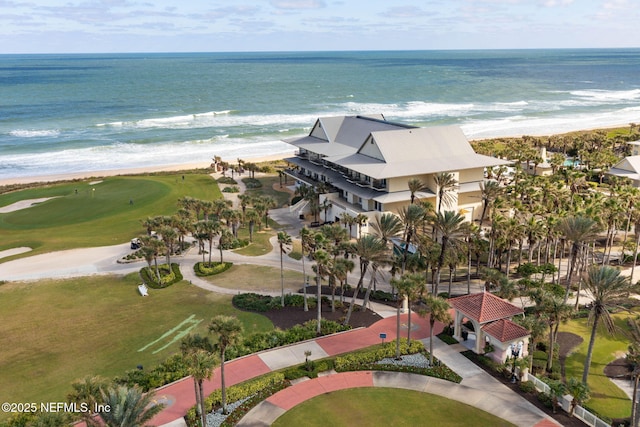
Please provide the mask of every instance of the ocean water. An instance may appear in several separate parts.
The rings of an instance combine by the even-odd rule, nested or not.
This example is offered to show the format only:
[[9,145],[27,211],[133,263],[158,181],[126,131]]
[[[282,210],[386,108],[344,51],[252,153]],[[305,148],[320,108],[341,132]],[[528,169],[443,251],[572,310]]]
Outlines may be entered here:
[[539,135],[640,122],[640,49],[585,49],[577,50],[534,50],[248,53],[29,55],[0,55],[0,179],[53,174],[211,161],[215,154],[227,159],[257,157],[292,151],[281,139],[307,133],[318,116],[383,113],[387,119],[421,126],[458,124],[470,139],[527,134]]

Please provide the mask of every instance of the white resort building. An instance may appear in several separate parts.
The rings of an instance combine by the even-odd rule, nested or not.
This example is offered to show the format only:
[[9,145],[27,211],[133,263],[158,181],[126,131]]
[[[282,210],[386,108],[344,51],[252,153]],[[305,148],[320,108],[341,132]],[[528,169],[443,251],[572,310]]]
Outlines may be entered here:
[[[409,205],[411,198],[408,182],[414,177],[424,182],[426,190],[415,194],[417,198],[429,200],[436,206],[438,189],[433,177],[445,171],[452,174],[459,184],[450,193],[455,201],[452,205],[442,208],[463,213],[468,220],[479,219],[482,205],[480,185],[485,178],[485,168],[509,164],[510,162],[475,153],[459,126],[441,126],[422,128],[388,121],[381,115],[369,116],[343,116],[318,118],[308,136],[284,140],[297,148],[296,157],[284,159],[292,166],[285,173],[295,179],[297,183],[315,186],[324,182],[329,188],[328,193],[320,195],[320,204],[325,210],[321,218],[337,222],[343,212],[353,216],[364,214],[370,219],[383,212],[397,213],[401,207]],[[290,209],[302,215],[306,205],[302,201]],[[367,225],[364,225],[363,232],[367,232]]]
[[631,155],[626,157],[618,162],[617,164],[613,165],[607,173],[610,175],[630,179],[634,187],[640,187],[640,141],[632,141],[627,143],[630,147]]

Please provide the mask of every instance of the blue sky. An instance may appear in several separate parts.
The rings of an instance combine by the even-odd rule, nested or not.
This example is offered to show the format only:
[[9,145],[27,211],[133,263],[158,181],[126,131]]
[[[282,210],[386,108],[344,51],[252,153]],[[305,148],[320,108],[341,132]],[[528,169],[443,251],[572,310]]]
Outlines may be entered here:
[[348,50],[450,49],[640,47],[640,0],[250,0],[0,0],[0,53],[150,52]]

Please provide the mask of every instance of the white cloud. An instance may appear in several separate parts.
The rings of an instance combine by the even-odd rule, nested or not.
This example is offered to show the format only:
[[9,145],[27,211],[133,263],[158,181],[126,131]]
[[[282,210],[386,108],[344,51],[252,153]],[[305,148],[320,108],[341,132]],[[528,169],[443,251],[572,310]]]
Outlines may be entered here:
[[270,2],[272,6],[278,9],[293,10],[299,10],[318,9],[326,7],[325,1],[320,0],[274,0]]

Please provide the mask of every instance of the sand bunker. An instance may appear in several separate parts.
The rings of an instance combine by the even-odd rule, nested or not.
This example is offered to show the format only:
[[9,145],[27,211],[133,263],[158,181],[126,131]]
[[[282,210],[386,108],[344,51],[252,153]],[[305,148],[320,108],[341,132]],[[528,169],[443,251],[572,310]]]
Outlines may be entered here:
[[32,250],[32,248],[28,247],[16,247],[18,248],[14,248],[6,250],[0,251],[0,258],[8,257],[11,256],[28,252]]
[[42,198],[25,200],[19,201],[7,206],[0,207],[0,213],[8,213],[28,208],[48,200],[55,197],[49,197],[47,198]]

